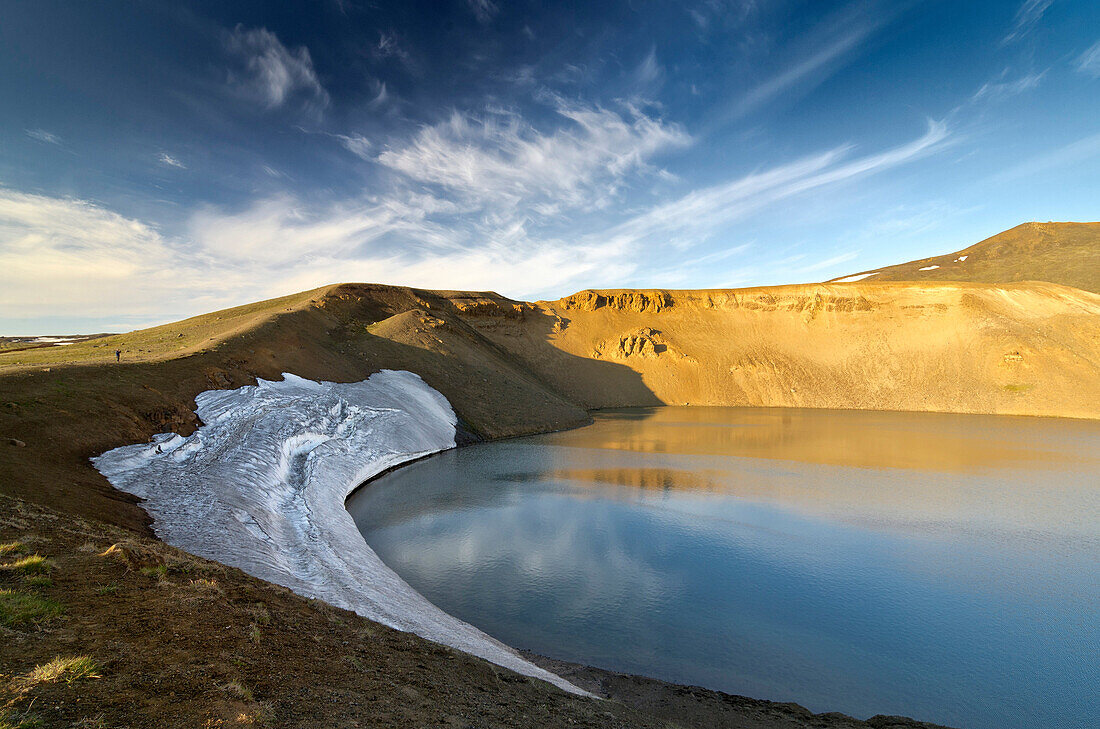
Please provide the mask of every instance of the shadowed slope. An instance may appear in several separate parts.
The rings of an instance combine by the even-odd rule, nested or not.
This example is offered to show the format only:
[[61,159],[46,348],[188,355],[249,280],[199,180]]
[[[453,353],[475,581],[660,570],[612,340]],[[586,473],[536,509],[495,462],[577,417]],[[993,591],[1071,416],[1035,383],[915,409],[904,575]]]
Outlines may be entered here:
[[[122,525],[141,529],[148,519],[132,498],[116,491],[89,465],[88,458],[118,446],[148,440],[153,434],[170,430],[189,435],[197,425],[194,397],[203,390],[251,385],[258,378],[279,380],[286,371],[311,379],[344,382],[361,381],[382,368],[414,371],[445,395],[469,428],[488,438],[577,425],[587,421],[586,412],[543,385],[506,353],[464,324],[446,295],[398,287],[341,285],[195,318],[172,325],[112,337],[111,347],[125,350],[121,364],[89,344],[0,355],[0,492]],[[198,342],[176,353],[175,340]],[[145,361],[132,362],[127,354],[132,351]],[[629,378],[638,375],[620,366]],[[9,445],[11,438],[26,445]]]

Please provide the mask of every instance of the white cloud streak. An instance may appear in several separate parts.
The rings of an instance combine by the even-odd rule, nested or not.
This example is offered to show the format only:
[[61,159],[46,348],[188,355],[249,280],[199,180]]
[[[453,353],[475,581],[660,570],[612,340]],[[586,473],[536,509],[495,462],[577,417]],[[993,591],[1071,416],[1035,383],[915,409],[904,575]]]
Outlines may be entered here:
[[1077,69],[1081,72],[1096,78],[1100,78],[1100,41],[1098,41],[1082,54],[1077,60]]
[[334,135],[346,149],[362,159],[367,160],[371,160],[371,150],[373,146],[372,141],[361,135]]
[[748,113],[762,106],[776,97],[816,75],[822,74],[825,68],[856,48],[870,33],[875,27],[870,25],[857,26],[836,38],[832,42],[753,89],[740,100],[735,111],[736,117]]
[[1100,134],[1095,134],[1064,146],[1043,153],[993,176],[991,181],[1001,183],[1010,181],[1088,162],[1100,154]]
[[467,4],[473,14],[479,23],[486,24],[492,21],[500,9],[498,4],[492,0],[467,0]]
[[157,155],[157,159],[160,164],[164,166],[177,168],[180,169],[186,169],[186,165],[178,159],[165,152],[162,152]]
[[1032,32],[1054,0],[1024,0],[1017,10],[1012,27],[1008,34],[1003,38],[1002,43],[1007,44],[1021,39]]
[[56,145],[61,145],[62,141],[60,137],[48,131],[41,129],[29,129],[24,132],[28,135],[26,136],[41,142]]
[[569,208],[598,208],[606,206],[616,195],[631,172],[652,171],[646,160],[659,152],[689,144],[690,138],[679,126],[654,119],[632,108],[623,115],[607,109],[574,104],[556,98],[555,110],[564,124],[554,132],[542,133],[514,113],[488,114],[481,118],[455,112],[446,122],[423,128],[407,145],[387,148],[377,156],[377,161],[416,182],[443,188],[457,198],[478,208],[512,208],[540,203],[548,214]]
[[971,102],[990,101],[1003,99],[1015,96],[1038,87],[1046,73],[1029,73],[1011,81],[1006,81],[1003,76],[999,79],[985,83],[971,96]]
[[308,48],[302,47],[291,51],[281,43],[275,34],[265,28],[246,29],[239,25],[234,30],[225,34],[224,41],[227,52],[239,59],[243,67],[229,73],[229,84],[243,98],[262,105],[269,110],[284,106],[294,99],[300,99],[307,109],[318,112],[329,105],[329,96],[317,76]]
[[840,147],[760,172],[755,172],[735,180],[692,192],[675,201],[658,206],[613,228],[609,233],[612,238],[620,240],[625,247],[656,237],[665,239],[687,235],[688,239],[697,239],[707,231],[744,217],[778,201],[828,185],[835,184],[895,167],[932,152],[943,144],[948,137],[947,126],[941,122],[930,121],[926,133],[912,142],[881,153],[845,161],[851,147]]

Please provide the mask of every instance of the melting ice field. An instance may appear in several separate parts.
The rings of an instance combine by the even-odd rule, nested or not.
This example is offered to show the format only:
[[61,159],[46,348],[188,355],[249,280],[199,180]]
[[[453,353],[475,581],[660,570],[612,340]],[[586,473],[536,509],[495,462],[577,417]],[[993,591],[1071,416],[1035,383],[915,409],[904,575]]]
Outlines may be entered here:
[[152,442],[120,447],[93,459],[94,466],[117,488],[143,498],[157,535],[171,546],[242,569],[250,574],[388,625],[461,650],[577,693],[574,686],[520,658],[512,649],[431,604],[387,567],[364,541],[343,502],[353,488],[389,467],[455,446],[456,416],[445,398],[412,373],[384,370],[359,383],[314,382],[286,373],[282,382],[259,380],[257,386],[203,392],[196,397],[197,413],[205,424],[189,437],[168,433],[155,436]]

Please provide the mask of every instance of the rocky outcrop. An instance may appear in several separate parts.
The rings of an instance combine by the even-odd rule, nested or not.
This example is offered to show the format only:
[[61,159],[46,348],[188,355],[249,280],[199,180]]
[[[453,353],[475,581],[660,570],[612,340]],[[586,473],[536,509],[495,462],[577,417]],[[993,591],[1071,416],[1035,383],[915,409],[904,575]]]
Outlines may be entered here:
[[451,301],[462,315],[472,317],[497,317],[515,320],[520,320],[536,308],[525,302],[515,302],[507,300],[482,299],[466,300],[455,299]]
[[636,313],[656,313],[672,306],[672,300],[669,294],[663,291],[645,291],[601,292],[590,290],[584,290],[557,302],[561,308],[585,311],[594,311],[606,307],[611,309]]
[[621,360],[634,358],[653,359],[664,356],[676,359],[683,359],[687,357],[678,349],[673,347],[661,331],[648,327],[644,327],[622,335],[616,340],[609,340],[600,343],[592,354],[594,358],[608,357]]

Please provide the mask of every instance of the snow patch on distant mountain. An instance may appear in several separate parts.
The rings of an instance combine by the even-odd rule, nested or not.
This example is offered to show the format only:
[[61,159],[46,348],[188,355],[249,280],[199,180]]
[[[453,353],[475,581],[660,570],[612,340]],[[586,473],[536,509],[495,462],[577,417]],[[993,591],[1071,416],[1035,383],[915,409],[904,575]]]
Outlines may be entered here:
[[834,283],[857,282],[878,274],[880,272],[867,273],[854,275],[833,280]]
[[345,497],[362,482],[390,467],[455,446],[456,417],[446,398],[412,373],[384,370],[359,383],[316,382],[285,373],[283,382],[259,380],[256,386],[202,392],[196,397],[197,413],[205,424],[188,437],[172,433],[156,435],[150,443],[119,447],[91,460],[116,488],[143,498],[157,536],[174,547],[239,568],[252,575],[400,629],[458,649],[578,694],[584,691],[521,658],[514,650],[436,607],[389,569],[365,542],[344,506]]

